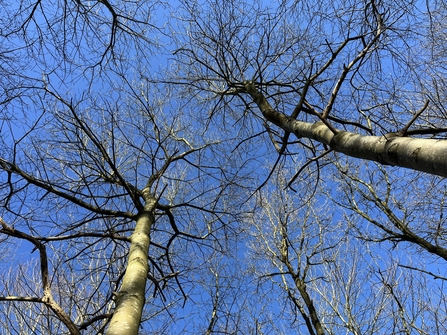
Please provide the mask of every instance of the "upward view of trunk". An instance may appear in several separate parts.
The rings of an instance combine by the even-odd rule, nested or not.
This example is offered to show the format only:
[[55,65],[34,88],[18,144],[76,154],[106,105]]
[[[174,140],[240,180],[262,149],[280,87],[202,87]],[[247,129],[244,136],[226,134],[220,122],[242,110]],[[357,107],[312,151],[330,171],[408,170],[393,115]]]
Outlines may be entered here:
[[246,91],[257,105],[266,119],[286,131],[294,134],[300,138],[307,138],[315,140],[328,146],[335,151],[357,158],[378,162],[382,164],[402,167],[437,175],[447,177],[447,141],[443,140],[403,137],[396,133],[392,133],[381,136],[367,136],[336,129],[331,129],[323,122],[312,123],[299,121],[285,115],[275,110],[266,99],[251,82],[244,82]]
[[127,267],[120,290],[117,294],[115,311],[106,334],[109,335],[137,335],[141,321],[141,317],[145,301],[145,292],[148,270],[148,253],[150,241],[150,230],[154,222],[154,212],[156,199],[147,199],[144,213],[141,214],[137,220],[135,229],[131,239],[131,243]]
[[212,0],[157,1],[0,0],[0,221],[0,334],[140,335],[147,334],[249,334],[369,335],[402,333],[408,335],[447,334],[447,42],[447,1],[325,0],[274,1]]

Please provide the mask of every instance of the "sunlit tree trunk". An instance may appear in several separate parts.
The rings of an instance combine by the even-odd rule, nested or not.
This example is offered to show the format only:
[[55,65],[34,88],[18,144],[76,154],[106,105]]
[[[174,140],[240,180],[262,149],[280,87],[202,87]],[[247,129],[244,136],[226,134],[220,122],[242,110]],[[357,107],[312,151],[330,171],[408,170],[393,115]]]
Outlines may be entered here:
[[123,280],[121,288],[116,297],[116,307],[108,329],[106,335],[116,335],[123,334],[130,335],[137,334],[141,320],[142,313],[145,302],[145,289],[147,280],[148,268],[148,255],[150,240],[150,231],[154,221],[154,212],[156,204],[156,200],[152,195],[147,195],[144,211],[138,218],[136,222],[136,226],[132,236],[127,268]]
[[298,121],[275,110],[263,95],[258,91],[253,82],[245,80],[244,85],[246,91],[257,105],[266,119],[287,132],[293,133],[298,137],[313,139],[328,146],[335,151],[343,153],[349,156],[378,162],[382,164],[408,168],[441,176],[447,177],[447,141],[441,140],[405,137],[398,133],[390,133],[383,136],[367,136],[336,129],[326,122],[319,122],[313,123]]

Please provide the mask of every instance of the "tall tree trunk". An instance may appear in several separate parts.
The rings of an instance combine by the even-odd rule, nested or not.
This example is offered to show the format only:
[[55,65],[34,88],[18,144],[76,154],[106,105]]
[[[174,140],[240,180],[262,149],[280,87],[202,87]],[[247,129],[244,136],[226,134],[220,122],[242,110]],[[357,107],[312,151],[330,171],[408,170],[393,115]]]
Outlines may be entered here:
[[116,298],[116,307],[106,334],[109,335],[137,335],[141,319],[142,312],[145,302],[145,289],[147,280],[148,268],[148,255],[150,240],[150,230],[154,222],[155,218],[154,212],[156,204],[156,200],[152,196],[147,199],[143,213],[141,213],[136,222],[136,226],[131,238],[131,244],[129,254],[128,263],[121,288]]
[[253,82],[244,82],[245,91],[249,94],[260,109],[264,117],[269,121],[286,131],[294,134],[298,137],[313,139],[327,145],[335,151],[343,153],[349,156],[378,162],[383,164],[408,168],[441,176],[447,177],[447,140],[424,139],[399,136],[399,133],[392,133],[381,136],[367,136],[336,129],[330,129],[324,122],[309,123],[296,120],[276,111],[267,100],[257,89]]

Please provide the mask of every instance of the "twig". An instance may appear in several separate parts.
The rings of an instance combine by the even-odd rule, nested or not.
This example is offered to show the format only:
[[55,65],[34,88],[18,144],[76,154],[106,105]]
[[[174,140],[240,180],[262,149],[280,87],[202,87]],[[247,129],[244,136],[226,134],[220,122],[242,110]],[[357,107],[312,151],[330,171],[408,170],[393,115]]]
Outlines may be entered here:
[[424,270],[409,266],[400,264],[398,266],[412,270],[420,271],[420,272],[433,276],[434,280],[435,279],[447,280],[447,277],[443,277],[435,274],[431,272]]
[[429,100],[427,99],[422,108],[418,111],[417,111],[413,117],[401,131],[399,131],[399,135],[403,137],[407,136],[409,127],[413,124],[420,115],[425,111],[429,104]]

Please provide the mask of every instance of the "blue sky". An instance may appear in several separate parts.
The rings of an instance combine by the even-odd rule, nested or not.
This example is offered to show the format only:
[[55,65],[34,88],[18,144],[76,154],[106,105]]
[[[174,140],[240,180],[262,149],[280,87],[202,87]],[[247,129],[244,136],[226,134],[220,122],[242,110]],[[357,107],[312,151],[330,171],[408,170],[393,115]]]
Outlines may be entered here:
[[[237,327],[255,333],[255,320],[266,334],[292,334],[302,331],[302,321],[286,296],[284,286],[293,284],[289,279],[268,275],[279,270],[267,247],[278,243],[278,221],[287,220],[294,251],[305,250],[293,259],[297,267],[317,250],[313,258],[320,266],[311,266],[309,285],[319,305],[330,309],[330,302],[324,299],[325,289],[333,299],[344,288],[358,290],[355,313],[363,323],[364,330],[368,330],[368,318],[377,307],[375,298],[386,297],[392,309],[392,300],[380,284],[385,276],[400,294],[407,290],[421,293],[423,286],[429,288],[434,300],[443,298],[443,285],[429,276],[413,278],[414,272],[397,265],[415,266],[446,277],[445,263],[406,243],[396,244],[387,240],[376,244],[354,238],[356,229],[379,239],[381,234],[370,224],[334,202],[347,203],[341,195],[348,187],[334,165],[321,165],[319,184],[314,163],[292,184],[297,193],[283,187],[312,154],[298,143],[290,148],[294,155],[280,161],[280,167],[264,188],[262,197],[252,193],[267,177],[276,159],[277,154],[255,107],[248,107],[236,98],[214,109],[217,99],[210,99],[212,94],[181,85],[153,84],[155,80],[171,75],[176,81],[191,68],[178,68],[173,51],[179,45],[169,44],[173,33],[188,35],[185,21],[172,29],[164,24],[170,20],[170,10],[177,14],[176,3],[151,9],[152,17],[140,10],[141,19],[150,18],[154,26],[145,31],[150,39],[143,49],[136,49],[137,39],[118,32],[116,48],[98,63],[110,37],[109,20],[96,31],[68,30],[69,42],[62,50],[59,37],[47,40],[42,49],[36,42],[33,54],[21,49],[23,41],[13,34],[3,48],[16,48],[10,63],[21,76],[3,77],[3,87],[11,87],[5,78],[21,80],[27,85],[46,85],[66,102],[73,102],[81,116],[89,120],[88,126],[107,144],[110,156],[118,150],[116,165],[127,179],[141,187],[151,173],[166,161],[159,139],[170,153],[189,149],[187,142],[197,146],[209,141],[221,141],[192,156],[189,162],[180,161],[167,172],[156,189],[164,206],[191,200],[196,206],[213,207],[231,212],[220,216],[183,207],[172,209],[180,228],[201,236],[211,229],[214,237],[202,242],[180,239],[173,242],[170,251],[181,287],[172,278],[167,289],[152,298],[155,287],[149,285],[147,315],[153,316],[143,327],[149,334],[160,328],[166,333],[191,333],[207,328],[218,284],[220,299],[218,327]],[[2,125],[2,154],[11,157],[13,143],[36,124],[36,130],[15,147],[21,149],[17,159],[31,172],[47,172],[50,178],[67,178],[67,185],[75,185],[76,171],[94,171],[88,166],[77,166],[76,148],[62,142],[65,136],[76,134],[69,122],[67,106],[40,90],[22,88],[20,98],[2,106],[2,112],[14,117],[11,123]],[[64,225],[81,224],[72,231],[79,232],[114,228],[129,237],[133,224],[128,220],[95,220],[83,223],[86,212],[30,187],[14,196],[10,207],[17,212],[2,212],[2,218],[31,234],[65,234]],[[407,214],[398,204],[409,204],[408,217],[412,225],[440,221],[434,204],[443,196],[422,202],[444,187],[444,181],[408,171],[386,168],[387,174],[381,175],[373,164],[338,157],[338,162],[377,186],[384,185],[387,177],[394,182],[390,201],[399,215]],[[59,275],[55,273],[53,280],[63,287],[66,274],[72,275],[82,294],[94,291],[95,280],[106,272],[98,270],[94,276],[84,276],[84,265],[97,257],[117,258],[120,265],[124,263],[125,244],[102,241],[93,245],[88,238],[73,243],[57,242],[50,255],[65,272]],[[30,244],[15,240],[7,246],[8,256],[0,261],[4,284],[11,264],[28,264],[39,257]],[[91,183],[97,186],[81,185],[82,192],[114,194],[115,200],[98,199],[99,204],[115,209],[136,210],[128,198],[120,194],[122,188]],[[300,76],[292,71],[282,74],[280,66],[301,50],[290,51],[286,49],[284,58],[266,68],[265,79],[280,77],[299,80]],[[170,223],[160,211],[153,233],[153,243],[166,244],[171,235]],[[359,106],[352,105],[349,86],[340,97],[339,113],[353,114]],[[366,199],[360,207],[380,221],[387,222],[384,213],[377,210]],[[170,274],[162,248],[151,246],[151,257],[163,264],[166,274]],[[259,32],[252,36],[251,44],[241,45],[239,57],[247,56],[243,50],[257,50]],[[287,109],[297,103],[297,95],[289,94],[290,99],[279,99],[275,107]],[[319,229],[323,229],[324,245],[334,245],[331,250],[316,249]],[[52,165],[39,162],[39,147],[60,156],[44,156]],[[375,77],[378,81],[389,76],[391,60],[385,57],[382,76]],[[107,290],[108,280],[116,280],[119,270],[108,270],[102,289]],[[68,11],[67,26],[83,17]],[[110,19],[104,6],[97,2],[92,8]],[[311,97],[317,106],[326,99],[315,91]],[[45,10],[56,13],[63,8],[44,3]],[[337,32],[337,27],[330,27],[329,19],[320,29]],[[359,268],[353,281],[348,283],[350,269]],[[31,21],[26,31],[32,36],[37,32]],[[281,88],[268,88],[272,100]],[[417,326],[423,326],[423,312],[414,321]],[[95,155],[87,155],[83,158],[93,166]],[[317,186],[313,205],[306,201]],[[302,69],[307,60],[298,59],[294,64]],[[34,265],[25,270],[30,276],[39,268]],[[44,17],[37,11],[34,18],[40,25]],[[79,135],[87,148],[91,143],[85,135]],[[328,56],[323,52],[316,62],[324,63]],[[314,50],[327,50],[325,43],[314,46]],[[223,194],[214,204],[210,199],[219,192]],[[80,261],[71,263],[67,259],[76,254]],[[402,82],[401,89],[412,87],[410,82]],[[8,187],[2,187],[3,200],[9,191]],[[250,23],[250,12],[240,21]],[[330,74],[337,74],[341,67],[334,66]],[[61,156],[70,163],[57,165]],[[393,126],[393,120],[384,120],[384,126]],[[304,22],[302,27],[313,28],[312,22]],[[172,139],[171,129],[182,139]],[[324,90],[332,85],[327,76],[328,83],[321,86]],[[374,92],[385,101],[391,97]],[[398,80],[403,77],[402,69],[395,75]],[[408,301],[408,308],[421,302]],[[241,138],[262,133],[246,141]],[[336,257],[334,264],[324,257]],[[361,202],[361,195],[358,191],[354,196]],[[5,183],[7,175],[1,174],[1,181]],[[309,13],[297,18],[307,18],[313,16]],[[159,311],[172,303],[170,310]],[[305,49],[305,42],[296,43]],[[102,262],[94,263],[101,270]],[[405,105],[396,103],[396,109]]]

